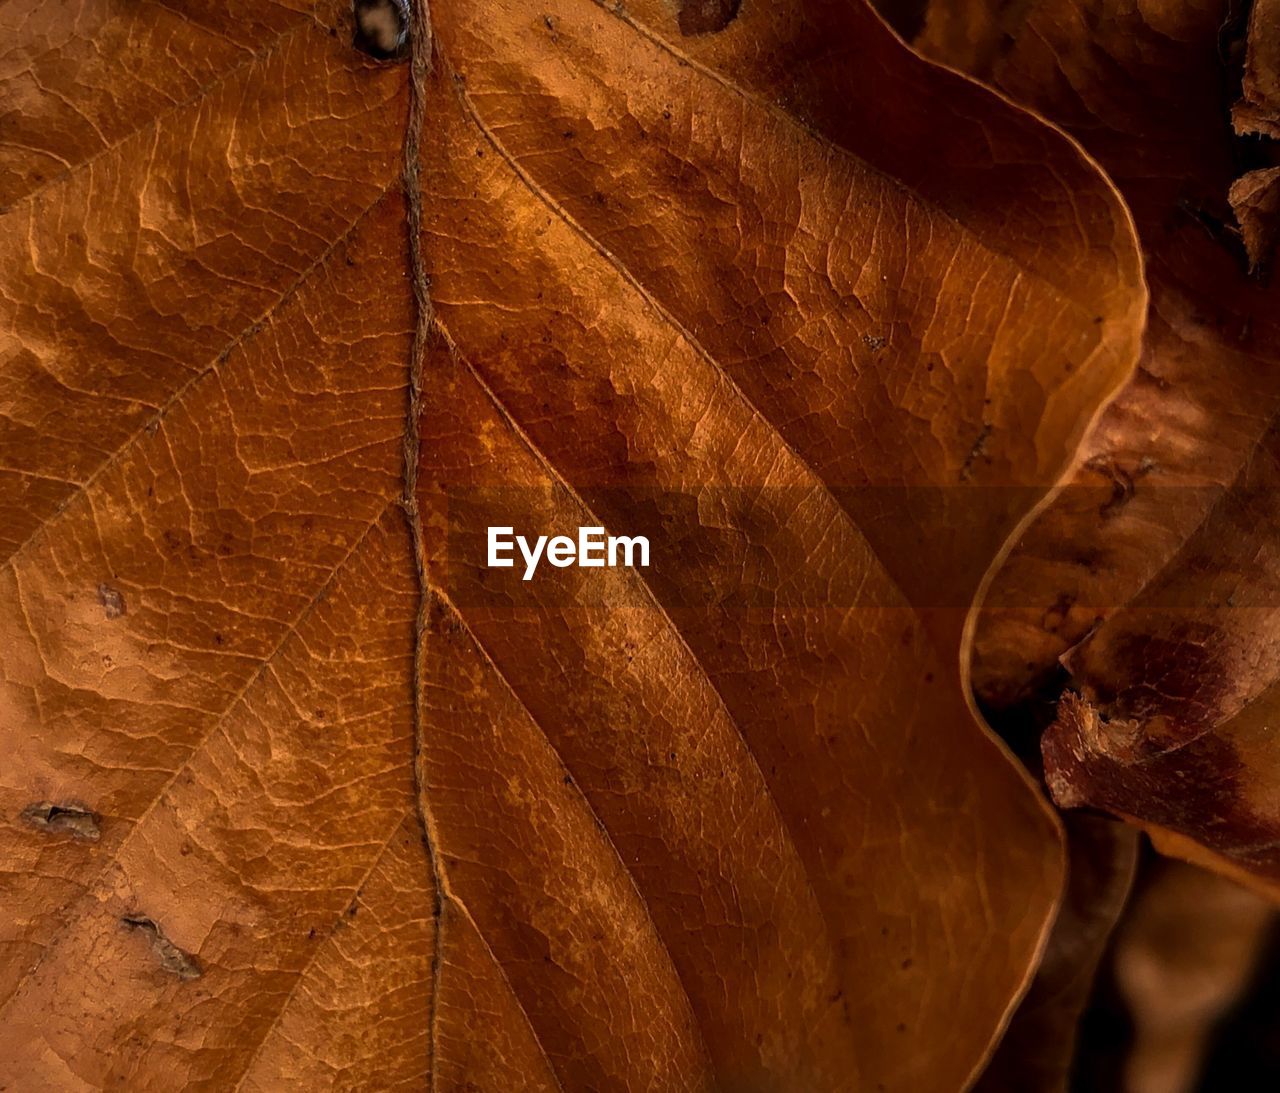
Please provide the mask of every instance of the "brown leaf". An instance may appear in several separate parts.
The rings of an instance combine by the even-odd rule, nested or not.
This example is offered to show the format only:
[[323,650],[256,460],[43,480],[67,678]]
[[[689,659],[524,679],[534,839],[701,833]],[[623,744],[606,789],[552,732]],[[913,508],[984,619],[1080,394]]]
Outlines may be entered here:
[[1280,137],[1280,0],[1253,0],[1250,13],[1247,49],[1241,100],[1232,106],[1232,120],[1237,132],[1262,134],[1271,137]]
[[1072,483],[1023,539],[990,591],[976,646],[975,683],[986,702],[1003,708],[1027,694],[1100,620],[1135,597],[1179,551],[1245,463],[1267,425],[1266,406],[1279,395],[1273,291],[1248,281],[1228,230],[1227,190],[1235,176],[1231,131],[1223,122],[1224,75],[1216,46],[1223,13],[1189,1],[1163,7],[1158,16],[1117,0],[1096,0],[1082,9],[1047,3],[998,7],[979,0],[940,0],[931,5],[921,47],[934,56],[965,65],[1077,134],[1122,188],[1143,240],[1152,299],[1143,357],[1133,381],[1103,416]]
[[1280,167],[1269,167],[1248,172],[1231,184],[1229,199],[1242,233],[1252,272],[1266,269],[1273,254],[1280,229]]
[[[435,356],[426,449],[432,456],[434,643],[444,717],[426,743],[427,795],[451,887],[512,973],[552,1059],[576,1088],[606,1084],[643,1059],[647,1080],[663,1086],[675,1070],[732,1086],[753,1079],[825,1089],[841,1083],[954,1087],[973,1064],[970,1027],[991,1027],[1010,997],[1003,965],[1027,966],[1003,941],[981,977],[943,997],[932,990],[951,955],[993,942],[983,918],[1007,922],[1040,850],[1022,841],[1031,812],[1004,813],[1013,785],[965,788],[943,772],[972,768],[974,747],[951,655],[935,656],[894,581],[920,595],[919,570],[953,579],[976,561],[954,544],[993,535],[989,514],[950,495],[968,464],[980,484],[1030,484],[1049,470],[1032,450],[1013,455],[1026,429],[1002,426],[974,461],[982,420],[1024,422],[1031,388],[1006,391],[990,356],[1007,331],[1004,306],[973,313],[971,281],[1032,311],[1063,306],[1055,288],[1024,270],[1048,267],[1043,238],[1002,236],[1027,265],[979,248],[968,222],[884,181],[767,106],[780,87],[774,56],[855,31],[865,52],[897,56],[875,23],[822,9],[833,25],[797,27],[781,9],[744,11],[705,59],[734,73],[735,84],[692,65],[648,26],[567,3],[543,24],[488,5],[437,12],[437,33],[463,99],[434,99],[428,114],[441,127],[441,157],[424,179],[433,297],[450,345]],[[594,522],[656,543],[652,576],[553,574],[529,584],[485,570],[478,528],[507,523],[542,532]],[[783,92],[834,135],[850,130],[848,83],[830,52]],[[583,893],[554,919],[537,911],[539,877],[566,874],[565,847],[594,847],[598,897],[618,906],[610,927]],[[914,524],[868,520],[845,500],[856,484],[932,494],[952,507]],[[756,937],[754,984],[726,1008],[720,999],[742,958],[732,931],[709,948],[697,909],[735,904]],[[987,889],[987,913],[911,910],[918,892],[962,878]],[[611,929],[652,972],[603,967],[567,939]],[[740,242],[786,215],[790,275]],[[893,377],[960,319],[964,340],[896,392]],[[583,987],[574,1005],[539,988],[547,945]],[[493,786],[467,785],[453,769],[481,725]],[[1090,309],[1075,343],[1107,353]],[[861,255],[856,282],[846,283],[832,255]],[[1009,140],[1024,132],[1043,149],[1044,133],[1015,114]],[[628,1015],[615,1009],[617,975],[632,983]],[[614,852],[633,874],[604,888]],[[959,817],[980,803],[982,835]],[[869,860],[838,835],[857,830]],[[1015,182],[988,171],[989,194]],[[913,556],[887,549],[908,532]],[[657,8],[645,14],[660,31],[671,19]],[[872,1000],[866,976],[892,984]],[[868,131],[848,142],[878,148]],[[509,817],[480,828],[476,815]],[[874,111],[860,125],[891,124]],[[518,924],[540,918],[536,938]],[[867,805],[893,798],[891,814]]]
[[1249,277],[1227,204],[1239,150],[1221,109],[1232,93],[1220,43],[1230,29],[1217,5],[1182,3],[1151,10],[1108,0],[1079,9],[1046,3],[995,12],[979,4],[941,3],[931,10],[924,40],[930,53],[982,63],[986,77],[1078,135],[1115,179],[1130,203],[1146,252],[1152,311],[1139,373],[1100,421],[1075,481],[1029,531],[993,585],[976,645],[975,680],[989,703],[1007,705],[1044,680],[1061,654],[1080,698],[1069,698],[1044,743],[1049,783],[1060,803],[1106,807],[1162,835],[1228,872],[1276,877],[1280,806],[1272,788],[1277,757],[1268,737],[1268,695],[1280,671],[1273,542],[1277,412],[1280,408],[1280,330],[1276,288]]
[[1140,836],[1134,829],[1100,816],[1072,812],[1064,817],[1068,837],[1069,861],[1066,893],[1035,978],[976,1088],[981,1093],[1048,1093],[1070,1089],[1079,1020],[1088,1004],[1097,970],[1128,900],[1133,883]]
[[[68,26],[49,5],[22,0],[5,71],[36,121],[5,165],[8,209],[2,220],[7,548],[0,614],[3,854],[0,1071],[16,1088],[413,1086],[502,1088],[959,1088],[977,1068],[1031,972],[1062,878],[1057,826],[1026,778],[974,719],[960,663],[962,620],[995,552],[1065,466],[1097,407],[1131,368],[1144,301],[1129,225],[1108,184],[1058,134],[968,82],[915,60],[863,7],[751,4],[719,30],[686,37],[666,4],[435,4],[436,72],[425,88],[420,189],[398,190],[407,72],[356,52],[348,7],[89,7]],[[595,523],[654,543],[650,569],[544,569],[529,583],[473,553],[494,523],[543,534]],[[428,566],[421,572],[400,505],[405,394],[416,319],[404,238],[419,217],[436,320],[427,349],[417,470]],[[51,818],[93,816],[96,841]]]
[[[308,984],[341,962],[327,942],[363,882],[371,889],[413,804],[407,761],[413,728],[406,694],[416,600],[403,524],[389,507],[398,493],[409,301],[401,290],[403,210],[395,190],[404,120],[404,71],[378,67],[353,51],[343,3],[309,11],[257,4],[186,6],[90,4],[76,11],[40,2],[5,7],[20,32],[5,38],[13,84],[57,87],[61,93],[17,95],[44,144],[9,172],[0,240],[4,335],[3,511],[8,563],[0,577],[3,735],[0,996],[5,998],[3,1076],[15,1089],[235,1082],[276,1018],[308,1000],[299,976],[316,959]],[[411,961],[359,970],[371,995],[394,1007],[357,1012],[371,1053],[351,1065],[423,1073],[425,981]],[[98,840],[21,820],[26,808],[48,804],[92,813]],[[124,917],[153,922],[156,933],[199,965],[201,976],[185,981]],[[402,893],[382,893],[381,906],[348,928],[375,933]],[[415,841],[413,869],[426,869]]]

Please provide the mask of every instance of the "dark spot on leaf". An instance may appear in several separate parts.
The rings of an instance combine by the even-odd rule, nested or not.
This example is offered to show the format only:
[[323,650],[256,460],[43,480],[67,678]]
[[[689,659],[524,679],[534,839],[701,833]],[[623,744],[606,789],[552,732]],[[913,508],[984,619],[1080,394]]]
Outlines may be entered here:
[[987,443],[993,431],[993,426],[989,424],[984,424],[969,452],[960,471],[960,479],[965,482],[971,477],[974,465],[985,454]]
[[30,825],[55,834],[66,834],[78,839],[96,842],[100,837],[100,817],[90,810],[75,805],[58,805],[46,802],[30,805],[22,811],[21,818]]
[[1065,623],[1076,600],[1074,596],[1067,593],[1061,593],[1043,615],[1040,624],[1042,629],[1048,632],[1055,632]]
[[201,975],[202,971],[195,957],[181,949],[168,939],[157,923],[149,917],[139,914],[129,914],[121,917],[121,922],[129,928],[142,932],[149,936],[151,947],[162,969],[184,980],[193,980]]
[[679,0],[678,24],[682,34],[688,36],[717,32],[722,30],[737,16],[740,6],[740,0]]
[[1112,492],[1109,498],[1099,509],[1099,516],[1105,520],[1114,517],[1128,504],[1136,491],[1136,483],[1144,476],[1152,471],[1156,465],[1150,459],[1144,458],[1131,470],[1124,467],[1120,463],[1102,456],[1092,458],[1087,464],[1087,468],[1110,479],[1112,484]]
[[113,620],[123,616],[127,613],[127,607],[123,595],[116,589],[106,583],[100,583],[97,592],[99,603],[103,608],[107,619]]

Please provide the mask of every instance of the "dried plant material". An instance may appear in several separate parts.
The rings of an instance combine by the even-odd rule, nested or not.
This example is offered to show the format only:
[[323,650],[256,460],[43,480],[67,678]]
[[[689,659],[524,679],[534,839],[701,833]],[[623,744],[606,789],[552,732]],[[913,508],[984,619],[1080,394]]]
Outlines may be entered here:
[[1253,0],[1249,20],[1246,57],[1241,100],[1232,107],[1232,120],[1237,132],[1262,134],[1274,138],[1280,137],[1280,0]]
[[1113,958],[1115,980],[1133,1021],[1134,1042],[1125,1065],[1124,1088],[1131,1093],[1190,1093],[1197,1088],[1210,1038],[1220,1017],[1235,1003],[1253,975],[1275,921],[1275,910],[1267,900],[1229,881],[1180,862],[1164,862],[1143,887],[1117,933]]
[[1024,538],[991,588],[976,644],[975,683],[987,703],[1003,707],[1028,694],[1056,666],[1058,658],[1153,580],[1174,557],[1250,458],[1267,427],[1269,407],[1280,402],[1280,334],[1275,327],[1275,291],[1246,277],[1225,196],[1236,175],[1230,130],[1221,121],[1223,75],[1217,45],[1222,13],[1189,0],[1153,12],[1116,0],[1098,0],[1082,9],[1048,3],[1004,6],[961,0],[940,0],[930,5],[921,49],[950,63],[974,63],[978,74],[1076,134],[1124,192],[1147,253],[1152,302],[1140,371],[1099,422],[1073,481]]
[[1065,816],[1069,851],[1068,881],[1063,902],[1030,990],[1015,1014],[990,1063],[976,1087],[979,1093],[1064,1093],[1070,1086],[1079,1020],[1089,1001],[1097,970],[1126,905],[1133,884],[1140,835],[1131,828],[1106,818],[1081,813]]
[[1252,171],[1233,182],[1229,191],[1229,200],[1241,230],[1251,269],[1255,273],[1269,269],[1280,233],[1280,167],[1271,167]]
[[1044,744],[1048,781],[1060,804],[1104,807],[1153,831],[1199,844],[1199,856],[1230,872],[1253,873],[1264,886],[1278,877],[1273,846],[1280,830],[1275,774],[1280,758],[1269,738],[1268,695],[1280,673],[1273,534],[1277,414],[1280,410],[1280,309],[1277,288],[1250,277],[1226,198],[1236,173],[1232,132],[1222,119],[1221,11],[1188,1],[1154,9],[1109,0],[1075,8],[1046,3],[1004,8],[942,0],[931,6],[921,44],[934,56],[980,64],[978,74],[1076,134],[1114,178],[1130,205],[1148,257],[1151,309],[1140,371],[1099,422],[1074,481],[1026,534],[991,587],[976,643],[975,682],[992,706],[1018,701],[1046,679],[1064,653],[1073,688]]
[[[349,3],[122,8],[91,2],[71,25],[38,0],[5,9],[8,90],[30,106],[29,140],[5,149],[0,240],[3,524],[0,827],[0,1074],[16,1088],[476,1086],[495,1089],[745,1088],[956,1090],[974,1077],[1031,974],[1061,891],[1061,832],[1037,790],[974,716],[963,665],[966,612],[1003,544],[1069,463],[1094,414],[1131,372],[1146,304],[1136,243],[1117,193],[1076,148],[1032,115],[911,55],[866,8],[838,3],[720,6],[723,24],[689,36],[670,4],[446,2],[411,7],[411,64],[378,64],[359,49]],[[469,550],[491,525],[601,526],[654,543],[652,568],[487,570]],[[49,837],[54,800],[110,817],[96,839]]]
[[[833,4],[827,28],[803,26],[780,7],[744,9],[724,35],[672,47],[679,35],[669,12],[559,4],[542,27],[497,4],[435,13],[441,51],[455,76],[428,107],[440,133],[439,156],[423,165],[433,305],[445,336],[427,371],[435,381],[425,428],[434,729],[425,743],[427,797],[448,886],[530,1000],[530,1018],[571,1088],[608,1084],[610,1073],[642,1065],[638,1081],[666,1085],[675,1073],[726,1086],[791,1082],[812,1089],[878,1084],[951,1089],[974,1067],[969,1031],[1008,1008],[1007,939],[981,975],[945,997],[934,992],[946,957],[995,941],[984,920],[1012,912],[1006,882],[1026,868],[1044,869],[1043,834],[1031,810],[975,836],[962,801],[1014,802],[1013,783],[951,798],[945,780],[975,742],[903,723],[965,726],[955,647],[937,656],[894,581],[926,588],[911,568],[963,587],[981,576],[968,547],[1004,533],[981,507],[876,521],[844,506],[857,483],[946,499],[969,463],[974,484],[1021,485],[1031,499],[1044,454],[1011,455],[1027,406],[1005,403],[990,350],[1002,344],[1004,308],[974,313],[970,280],[1032,295],[1016,305],[1084,319],[1084,351],[1108,352],[1086,329],[1132,330],[1134,297],[1094,267],[1079,283],[1103,290],[1098,313],[1065,304],[1047,267],[1044,238],[1006,231],[1009,256],[971,248],[976,185],[951,218],[904,190],[885,186],[843,149],[892,148],[880,108],[849,116],[846,66],[819,54],[806,85],[784,84],[774,57],[857,31],[860,48],[891,68],[893,43],[876,24]],[[550,571],[530,583],[483,566],[473,528],[599,526],[648,536],[664,560],[642,579],[636,571]],[[912,939],[901,933],[910,891],[973,882],[981,916],[912,913]],[[740,226],[796,217],[785,230],[792,276],[741,247]],[[964,315],[964,348],[955,347],[896,394],[894,377],[921,347],[950,342],[937,324]],[[563,914],[544,914],[536,940],[516,925],[539,913],[529,900],[545,874],[571,885]],[[747,911],[712,947],[684,909],[737,903]],[[573,1002],[540,989],[539,960],[546,944],[582,987]],[[756,944],[752,988],[724,1006],[723,984],[741,968],[742,929]],[[858,880],[863,854],[831,836],[856,829],[881,879],[872,901]],[[806,121],[843,141],[830,146],[767,105],[781,97],[807,104]],[[455,771],[482,731],[486,782],[471,786]],[[1079,424],[1056,410],[1040,419],[1061,452]],[[1019,115],[987,140],[1033,140],[1045,134]],[[1063,343],[1047,351],[1049,385],[1078,388],[1059,358]],[[845,284],[827,255],[859,254],[858,283]],[[599,864],[588,895],[564,848]],[[604,932],[604,966],[570,939]],[[733,74],[733,83],[688,62],[683,51]],[[861,802],[895,797],[894,816],[868,811]],[[915,564],[890,547],[910,533]],[[987,170],[988,193],[1017,183]],[[925,253],[878,242],[918,237]],[[735,490],[743,481],[759,487],[749,506]],[[966,393],[933,402],[933,384]],[[761,847],[772,848],[769,868],[755,870]]]

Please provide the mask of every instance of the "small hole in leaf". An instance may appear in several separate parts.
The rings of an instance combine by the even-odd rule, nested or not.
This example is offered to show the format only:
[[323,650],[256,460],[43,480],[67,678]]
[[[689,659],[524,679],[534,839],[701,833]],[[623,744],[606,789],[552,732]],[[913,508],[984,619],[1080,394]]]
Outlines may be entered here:
[[382,60],[398,60],[406,58],[409,52],[410,0],[354,0],[353,9],[355,26],[354,43],[357,48],[375,58]]

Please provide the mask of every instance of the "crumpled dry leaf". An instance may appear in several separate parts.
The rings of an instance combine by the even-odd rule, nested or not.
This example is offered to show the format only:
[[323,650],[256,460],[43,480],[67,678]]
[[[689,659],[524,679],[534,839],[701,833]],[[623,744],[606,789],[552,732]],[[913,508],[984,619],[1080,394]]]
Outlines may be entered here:
[[[838,4],[751,5],[719,31],[683,39],[676,15],[656,2],[620,10],[583,1],[433,5],[440,52],[423,134],[421,216],[438,325],[427,362],[420,468],[429,571],[418,573],[397,500],[412,310],[398,179],[406,71],[354,53],[346,5],[129,6],[97,0],[68,23],[47,3],[10,4],[9,77],[32,121],[29,149],[6,152],[0,271],[7,320],[2,631],[3,1076],[22,1088],[421,1085],[535,1089],[742,1086],[956,1089],[976,1070],[1030,972],[1061,884],[1057,828],[1037,794],[971,715],[957,625],[997,546],[1068,461],[1093,412],[1131,367],[1144,303],[1135,248],[1114,193],[1075,151],[1035,119],[908,55],[866,10]],[[468,547],[493,522],[551,532],[595,520],[655,542],[652,570],[552,571],[529,584],[478,568]],[[420,576],[430,602],[424,693],[412,689]],[[425,794],[414,796],[415,737]]]
[[1267,270],[1280,233],[1280,167],[1269,167],[1250,171],[1231,184],[1228,197],[1242,234],[1252,273]]
[[1232,107],[1232,120],[1238,132],[1263,134],[1274,138],[1280,136],[1280,0],[1252,0],[1249,23],[1247,53],[1242,84],[1242,99]]
[[992,587],[976,643],[975,684],[985,701],[1001,708],[1019,699],[1112,610],[1129,602],[1176,554],[1247,460],[1266,424],[1267,400],[1278,397],[1272,291],[1249,281],[1220,228],[1230,215],[1225,196],[1233,179],[1232,136],[1221,114],[1224,78],[1215,44],[1223,17],[1216,7],[1185,0],[1154,13],[1121,0],[1096,0],[1082,7],[1042,4],[1001,6],[978,0],[935,0],[918,46],[933,57],[964,65],[1073,132],[1116,180],[1134,215],[1145,250],[1153,303],[1138,375],[1099,421],[1074,481],[1019,545]]
[[981,75],[1077,135],[1115,179],[1133,212],[1146,253],[1152,312],[1139,372],[1101,420],[1076,480],[1030,530],[994,582],[976,643],[975,681],[988,702],[998,706],[1016,700],[1048,675],[1062,654],[1081,699],[1069,698],[1044,743],[1048,781],[1060,803],[1103,807],[1152,829],[1160,840],[1230,872],[1277,877],[1280,802],[1275,791],[1277,756],[1268,736],[1268,697],[1280,670],[1271,528],[1280,386],[1280,312],[1276,287],[1251,278],[1231,224],[1228,192],[1237,173],[1234,138],[1222,108],[1233,95],[1219,45],[1225,18],[1219,5],[1184,2],[1153,8],[1114,0],[1071,6],[1047,3],[1002,8],[943,0],[931,6],[921,44],[932,55],[981,65]]

